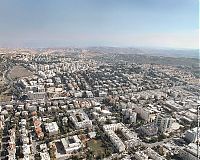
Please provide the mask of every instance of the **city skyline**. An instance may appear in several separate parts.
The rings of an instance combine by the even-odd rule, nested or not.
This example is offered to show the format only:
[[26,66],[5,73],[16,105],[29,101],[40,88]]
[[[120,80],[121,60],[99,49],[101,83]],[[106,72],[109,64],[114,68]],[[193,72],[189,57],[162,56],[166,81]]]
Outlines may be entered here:
[[61,0],[56,2],[51,0],[35,1],[31,0],[27,1],[23,0],[0,0],[0,19],[1,23],[0,30],[0,47],[32,47],[36,48],[45,47],[61,47],[76,46],[80,47],[97,46],[131,47],[153,47],[198,49],[198,34],[199,30],[198,21],[198,9],[199,5],[197,0],[187,0],[183,1],[179,0],[171,0],[167,1],[151,0],[152,1],[145,0],[139,1],[133,0],[117,1],[111,0],[107,1],[87,0],[83,1],[79,0],[73,1],[69,0],[67,1]]

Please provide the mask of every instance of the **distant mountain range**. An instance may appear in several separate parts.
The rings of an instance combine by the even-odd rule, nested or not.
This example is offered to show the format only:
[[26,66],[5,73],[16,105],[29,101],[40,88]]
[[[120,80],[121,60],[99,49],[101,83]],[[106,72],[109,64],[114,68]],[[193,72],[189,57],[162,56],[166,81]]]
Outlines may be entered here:
[[156,56],[174,57],[179,58],[177,57],[194,58],[200,59],[199,50],[197,49],[158,49],[140,48],[128,48],[110,47],[88,47],[90,48],[86,48],[91,51],[96,52],[107,54],[111,53],[122,54],[142,54]]

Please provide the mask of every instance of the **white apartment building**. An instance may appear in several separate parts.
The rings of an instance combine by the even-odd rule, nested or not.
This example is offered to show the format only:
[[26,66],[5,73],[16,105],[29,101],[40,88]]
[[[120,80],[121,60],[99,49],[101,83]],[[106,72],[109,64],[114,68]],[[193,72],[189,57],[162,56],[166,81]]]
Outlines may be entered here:
[[135,108],[135,112],[140,115],[140,117],[146,121],[147,122],[153,122],[155,120],[156,116],[155,110],[154,112],[151,108],[140,107],[142,106],[136,106]]
[[40,154],[41,160],[50,160],[50,156],[48,152],[40,152]]
[[[189,145],[184,148],[180,149],[179,154],[183,160],[197,160],[198,159],[197,156],[197,144],[193,143],[190,143]],[[200,154],[200,150],[199,148],[199,152]]]
[[52,123],[47,123],[45,124],[45,128],[49,135],[52,136],[50,135],[54,135],[58,134],[59,128],[56,122],[50,122]]
[[[198,135],[197,134],[197,127],[194,128],[190,130],[187,130],[185,134],[185,138],[188,142],[193,143],[197,142]],[[199,133],[199,137],[200,135],[200,128],[199,131],[198,130]]]
[[166,158],[164,158],[164,157],[160,155],[156,152],[150,148],[146,148],[148,149],[141,151],[137,151],[135,154],[135,156],[136,160],[150,160],[148,159],[157,160],[166,160]]
[[156,118],[156,123],[160,132],[165,132],[170,131],[172,124],[174,121],[174,120],[170,115],[162,114],[158,114]]
[[91,128],[92,126],[92,122],[87,115],[82,109],[75,109],[77,110],[72,110],[68,111],[69,116],[70,115],[69,119],[71,120],[77,130],[78,129]]
[[[132,132],[125,126],[121,123],[116,123],[118,124],[113,124],[105,125],[103,126],[103,130],[104,130],[106,134],[109,138],[113,145],[118,151],[118,152],[122,152],[126,150],[125,149],[130,147],[137,146],[139,143],[137,139],[137,134]],[[127,139],[124,142],[120,139],[116,133],[118,131],[122,132],[120,133]]]
[[[64,138],[63,138],[59,140],[55,141],[56,149],[56,159],[65,160],[63,159],[68,159],[70,155],[74,153],[74,152],[79,150],[82,146],[81,140],[79,139],[77,135],[73,135],[75,136],[71,136]],[[62,153],[58,151],[62,148],[59,147],[63,147],[62,149]],[[60,143],[62,143],[62,146],[60,146]]]

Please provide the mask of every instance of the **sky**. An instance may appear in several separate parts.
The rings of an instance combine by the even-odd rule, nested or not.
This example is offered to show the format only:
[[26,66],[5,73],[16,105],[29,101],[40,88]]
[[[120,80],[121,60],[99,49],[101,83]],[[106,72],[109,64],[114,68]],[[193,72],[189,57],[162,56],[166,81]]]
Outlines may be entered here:
[[176,48],[197,49],[199,44],[198,38],[199,36],[199,0],[0,0],[0,47],[34,47],[38,48],[45,47],[67,47],[71,46],[76,47],[104,46],[121,47],[139,47]]

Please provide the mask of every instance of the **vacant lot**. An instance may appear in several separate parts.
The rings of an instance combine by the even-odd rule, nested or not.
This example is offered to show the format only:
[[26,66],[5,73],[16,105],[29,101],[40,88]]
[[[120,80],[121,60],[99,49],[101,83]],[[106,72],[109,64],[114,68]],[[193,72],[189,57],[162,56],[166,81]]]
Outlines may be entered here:
[[28,77],[33,75],[33,73],[27,69],[22,66],[14,66],[11,70],[9,74],[10,78],[12,79],[24,77]]
[[102,141],[101,140],[97,140],[94,139],[90,140],[87,142],[88,147],[93,151],[94,155],[99,156],[105,154],[105,152],[106,148],[104,146]]

